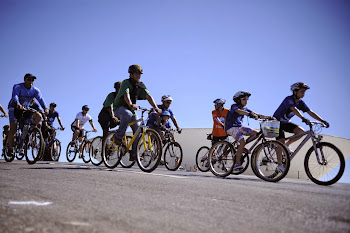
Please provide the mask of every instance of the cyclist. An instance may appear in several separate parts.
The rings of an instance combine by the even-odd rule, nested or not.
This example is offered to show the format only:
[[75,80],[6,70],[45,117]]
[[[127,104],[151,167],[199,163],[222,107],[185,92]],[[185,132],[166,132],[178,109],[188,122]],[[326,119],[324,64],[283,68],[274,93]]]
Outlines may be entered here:
[[9,117],[9,116],[5,110],[0,103],[0,111],[3,112],[3,113],[5,117]]
[[244,168],[241,164],[241,157],[244,150],[246,143],[246,141],[242,135],[249,136],[248,141],[252,137],[256,136],[258,132],[252,128],[242,126],[243,117],[246,115],[252,118],[256,119],[260,118],[265,119],[269,117],[259,114],[255,113],[246,107],[248,100],[251,95],[248,91],[238,91],[233,97],[235,104],[232,104],[231,109],[228,113],[226,117],[225,129],[228,135],[232,136],[235,140],[239,142],[239,144],[236,155],[236,159],[235,164],[233,170],[238,170]]
[[[122,83],[119,91],[114,101],[113,107],[115,116],[117,116],[120,120],[120,124],[119,128],[114,136],[116,144],[122,144],[122,138],[123,138],[129,123],[137,120],[137,116],[134,110],[138,110],[138,106],[136,104],[136,100],[143,100],[147,99],[151,106],[152,106],[160,115],[161,111],[155,103],[153,98],[144,84],[140,81],[141,75],[143,71],[140,65],[131,65],[128,69],[129,79],[125,79]],[[130,160],[136,160],[136,146],[135,142],[132,146],[132,150],[130,154]],[[134,134],[139,126],[139,123],[136,123],[131,126]],[[138,141],[138,138],[137,139],[134,141]],[[138,134],[137,137],[140,137]]]
[[[10,101],[8,106],[9,114],[10,130],[8,136],[9,152],[11,156],[13,154],[13,150],[14,136],[16,132],[17,128],[17,121],[21,118],[27,118],[28,116],[23,115],[23,107],[27,108],[30,104],[34,98],[39,102],[41,106],[47,114],[49,111],[39,89],[33,86],[34,81],[36,77],[28,72],[24,77],[24,82],[13,85],[12,97]],[[40,122],[42,117],[39,112],[36,112],[29,116],[33,123],[40,127]]]
[[5,125],[4,127],[3,125],[3,134],[2,132],[3,140],[3,146],[2,155],[3,157],[4,153],[6,145],[6,139],[8,135],[9,129],[9,125]]
[[226,100],[220,98],[213,101],[215,108],[212,112],[213,121],[213,125],[212,136],[213,137],[212,141],[212,145],[221,140],[225,140],[227,138],[227,134],[225,130],[225,120],[226,116],[229,111],[229,109],[223,107],[226,101]]
[[[178,132],[179,133],[181,133],[181,131],[180,127],[179,127],[176,119],[171,109],[170,108],[171,102],[172,104],[173,98],[169,95],[163,95],[161,99],[162,103],[161,105],[157,105],[159,109],[163,110],[162,111],[166,110],[170,113],[170,117]],[[161,123],[161,119],[158,114],[157,120],[159,124]]]
[[113,106],[114,100],[117,95],[120,88],[121,82],[118,82],[114,83],[115,92],[113,92],[109,93],[105,100],[103,104],[103,107],[100,112],[98,116],[98,122],[100,123],[101,127],[103,130],[103,137],[104,139],[107,135],[109,131],[109,129],[116,127],[119,123],[119,119],[114,115]]
[[82,112],[77,113],[76,117],[72,124],[71,123],[71,128],[73,132],[73,134],[72,141],[73,141],[78,137],[79,137],[83,136],[83,132],[82,129],[83,129],[86,122],[89,121],[90,124],[95,132],[97,132],[97,128],[96,130],[93,122],[92,119],[92,118],[88,113],[89,109],[90,109],[88,105],[84,105],[83,107],[82,105]]
[[165,129],[167,129],[171,128],[171,126],[169,120],[171,116],[171,113],[167,110],[163,110],[161,114],[161,120],[160,125],[157,119],[158,115],[157,113],[152,113],[147,122],[147,125],[151,128],[156,130],[160,136],[162,140],[162,143],[165,144],[166,142],[164,134]]
[[55,130],[54,129],[52,126],[53,123],[56,118],[60,126],[61,130],[64,130],[64,128],[62,124],[61,119],[58,112],[57,113],[56,108],[57,104],[53,102],[51,104],[50,102],[50,107],[49,112],[47,115],[47,122],[43,124],[42,130],[43,134],[44,139],[45,138],[47,137],[49,133],[52,134],[53,134]]
[[[302,119],[302,122],[309,124],[310,121],[304,117],[301,111],[306,112],[313,118],[322,122],[329,128],[329,123],[323,119],[308,107],[302,99],[305,95],[306,90],[311,89],[308,85],[302,82],[298,82],[291,85],[291,90],[293,94],[291,96],[287,96],[282,102],[281,104],[275,112],[273,116],[280,121],[280,126],[279,135],[276,139],[286,145],[290,153],[291,151],[289,145],[294,142],[301,138],[299,137],[290,140],[286,142],[285,139],[285,131],[296,135],[305,132],[303,128],[289,121],[295,115]],[[278,162],[280,164],[282,164],[281,158],[279,155]]]

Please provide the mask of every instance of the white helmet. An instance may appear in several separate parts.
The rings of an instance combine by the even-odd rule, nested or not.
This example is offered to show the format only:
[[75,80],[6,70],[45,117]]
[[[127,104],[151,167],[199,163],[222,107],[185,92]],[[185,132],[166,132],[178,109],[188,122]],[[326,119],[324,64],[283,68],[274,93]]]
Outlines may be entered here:
[[161,99],[162,102],[167,101],[173,101],[172,97],[169,95],[163,95]]
[[291,85],[291,91],[298,90],[302,88],[305,88],[306,90],[311,88],[306,84],[302,82],[298,82]]
[[239,103],[239,99],[246,96],[248,97],[252,95],[248,92],[246,91],[239,91],[233,96],[233,100],[237,103]]

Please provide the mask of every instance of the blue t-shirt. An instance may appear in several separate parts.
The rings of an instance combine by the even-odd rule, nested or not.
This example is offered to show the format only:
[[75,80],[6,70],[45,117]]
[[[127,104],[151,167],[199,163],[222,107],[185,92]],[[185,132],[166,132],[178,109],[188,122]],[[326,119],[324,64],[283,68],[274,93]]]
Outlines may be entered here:
[[59,113],[56,111],[54,112],[49,112],[49,114],[47,116],[48,122],[47,122],[49,126],[53,126],[52,125],[56,117],[59,117]]
[[35,98],[40,104],[43,109],[47,109],[46,104],[43,98],[39,89],[33,86],[29,89],[27,89],[24,85],[24,83],[18,83],[20,84],[16,84],[13,86],[12,97],[9,103],[8,108],[14,108],[17,104],[18,103],[27,108],[33,100]]
[[[148,120],[147,123],[148,126],[156,128],[161,127],[158,124],[156,117],[156,115],[158,114],[155,113],[151,114],[151,115]],[[171,126],[169,121],[167,121],[164,126],[167,128],[170,128]],[[163,118],[162,120],[161,118],[161,123],[164,124]]]
[[297,104],[294,101],[293,96],[290,96],[286,97],[278,108],[275,112],[273,116],[275,118],[283,123],[288,123],[293,116],[295,115],[290,108],[293,107],[295,107],[300,110],[304,112],[306,112],[310,111],[309,107],[306,105],[304,101],[300,99]]
[[[225,125],[225,129],[227,130],[233,127],[241,127],[242,125],[243,119],[245,115],[241,115],[234,111],[240,108],[239,107],[237,104],[233,104],[231,107],[231,110],[227,113]],[[251,110],[245,107],[241,110],[249,111],[247,112],[252,112]]]
[[174,116],[174,115],[171,109],[168,108],[167,110],[163,105],[157,105],[159,109],[163,110],[162,111],[166,110],[170,112],[170,118]]

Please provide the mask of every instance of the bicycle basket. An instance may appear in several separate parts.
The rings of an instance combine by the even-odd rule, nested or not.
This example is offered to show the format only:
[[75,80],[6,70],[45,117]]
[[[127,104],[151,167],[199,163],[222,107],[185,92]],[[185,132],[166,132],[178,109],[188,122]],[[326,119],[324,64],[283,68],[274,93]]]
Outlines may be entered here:
[[277,137],[279,134],[280,122],[275,120],[270,120],[272,121],[263,121],[260,123],[262,131],[265,137],[272,138]]

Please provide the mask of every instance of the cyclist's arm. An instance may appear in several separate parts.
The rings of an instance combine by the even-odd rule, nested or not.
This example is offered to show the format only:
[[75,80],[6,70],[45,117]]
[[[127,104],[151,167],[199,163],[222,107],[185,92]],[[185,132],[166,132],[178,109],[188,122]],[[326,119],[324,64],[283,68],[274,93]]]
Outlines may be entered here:
[[124,99],[128,106],[133,109],[136,110],[138,110],[138,106],[135,104],[133,104],[130,98],[130,94],[129,93],[125,93],[127,94],[124,94]]
[[92,127],[94,131],[97,131],[95,128],[94,124],[92,120],[88,121],[90,122],[90,124]]
[[64,128],[61,121],[61,119],[58,115],[57,119],[59,123],[59,125],[62,127],[60,128]]
[[37,89],[35,96],[35,97],[40,104],[42,108],[43,108],[46,114],[48,114],[49,113],[49,109],[48,109],[44,100],[42,96],[40,91]]
[[304,117],[299,110],[295,107],[290,107],[290,110],[296,115],[300,118],[303,119]]
[[311,110],[310,109],[307,113],[312,117],[317,120],[322,122],[323,120],[320,116],[313,111]]
[[76,122],[76,127],[79,128],[80,126],[79,127],[80,121],[77,117],[75,120]]
[[155,102],[153,98],[149,93],[148,95],[147,93],[146,98],[150,104],[155,110],[157,112],[160,114],[163,112],[158,108],[158,107]]
[[176,119],[175,116],[172,116],[171,119],[177,129],[179,129],[179,127]]
[[3,108],[1,104],[0,105],[0,110],[4,113],[5,117],[8,117],[8,115],[4,108]]

